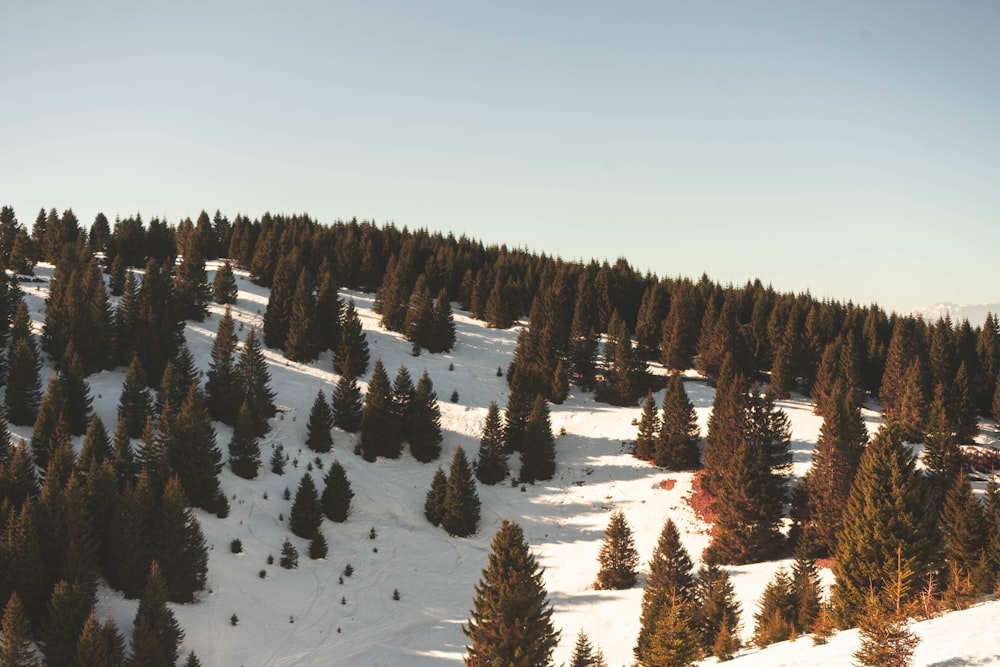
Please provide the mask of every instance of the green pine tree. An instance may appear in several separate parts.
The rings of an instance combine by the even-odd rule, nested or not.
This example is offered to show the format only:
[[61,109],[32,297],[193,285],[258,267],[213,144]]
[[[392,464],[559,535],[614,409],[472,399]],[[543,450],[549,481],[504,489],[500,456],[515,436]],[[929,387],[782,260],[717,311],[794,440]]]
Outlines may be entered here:
[[202,590],[206,583],[208,560],[208,549],[199,522],[189,507],[187,498],[178,478],[173,476],[165,486],[160,503],[159,531],[156,547],[156,557],[166,584],[167,597],[170,601],[184,603],[193,601],[195,592]]
[[655,450],[655,443],[659,434],[660,424],[652,391],[647,391],[646,397],[642,405],[634,451],[634,457],[644,461],[653,461]]
[[369,365],[369,353],[368,344],[353,299],[349,299],[342,312],[340,324],[340,339],[334,351],[334,369],[341,376],[347,375],[357,379],[366,373]]
[[505,519],[493,540],[488,564],[475,588],[475,596],[469,621],[461,628],[471,643],[466,648],[465,663],[472,666],[507,665],[514,667],[527,667],[551,664],[551,655],[559,640],[559,633],[552,624],[552,608],[548,602],[542,578],[543,572],[528,549],[522,530],[518,524]]
[[530,483],[552,479],[555,473],[555,443],[551,428],[547,403],[542,395],[538,395],[535,400],[526,422],[524,434],[524,449],[521,459],[520,481]]
[[335,522],[345,522],[350,510],[351,499],[354,495],[343,467],[339,460],[334,460],[329,469],[324,479],[324,488],[321,500],[324,516]]
[[146,583],[133,624],[133,634],[131,644],[131,664],[152,667],[173,667],[177,662],[179,646],[184,634],[173,613],[167,606],[167,587],[157,562],[152,561]]
[[663,528],[649,565],[649,573],[642,599],[641,625],[634,653],[640,664],[653,664],[653,642],[661,616],[667,614],[675,598],[680,602],[692,598],[694,586],[692,561],[680,540],[680,535],[673,521],[668,518]]
[[441,431],[441,419],[437,396],[433,388],[433,383],[425,369],[418,382],[410,407],[408,439],[411,453],[418,461],[425,463],[435,460],[440,456],[442,438]]
[[476,477],[482,484],[493,485],[504,480],[508,474],[507,456],[504,450],[503,433],[503,428],[497,404],[492,400],[488,409],[483,428],[476,467]]
[[324,513],[315,484],[307,471],[302,477],[296,491],[289,519],[290,530],[296,535],[305,539],[313,538],[322,523]]
[[673,373],[668,380],[662,404],[662,412],[661,425],[653,447],[653,461],[658,466],[674,470],[689,470],[699,467],[701,454],[699,448],[700,433],[694,408],[687,395],[683,385],[683,380],[679,373]]
[[91,609],[90,614],[85,622],[76,645],[75,655],[76,663],[81,667],[125,667],[126,663],[125,654],[125,642],[112,618],[107,616],[103,625],[97,620],[95,611]]
[[448,482],[447,476],[441,467],[438,467],[433,478],[430,489],[426,495],[424,509],[425,517],[435,526],[440,525],[442,520],[445,500],[447,490]]
[[118,416],[125,422],[129,437],[134,438],[140,437],[145,426],[147,419],[151,416],[153,405],[151,396],[147,387],[147,379],[142,365],[139,360],[138,356],[133,356],[126,375],[118,405]]
[[0,665],[7,667],[41,667],[43,663],[36,653],[33,647],[31,624],[17,593],[12,593],[5,607],[0,627]]
[[635,584],[639,557],[635,547],[633,535],[623,512],[614,511],[605,530],[598,558],[600,565],[595,588],[607,590],[618,590],[630,588]]
[[215,302],[222,305],[236,304],[239,292],[232,266],[229,261],[225,261],[221,267],[216,271],[212,284],[212,295]]
[[276,408],[274,404],[275,395],[270,386],[271,379],[269,369],[255,330],[252,326],[246,335],[235,371],[238,385],[241,389],[240,403],[245,402],[250,406],[258,436],[263,436],[270,428],[268,420],[276,414]]
[[26,337],[16,337],[12,335],[5,395],[6,416],[10,423],[16,425],[30,425],[34,423],[42,397],[39,375],[40,364],[36,347],[30,335]]
[[310,450],[321,453],[329,452],[333,446],[332,430],[334,423],[332,410],[326,400],[323,392],[319,390],[312,406],[307,426],[307,435],[305,443]]
[[728,572],[716,564],[709,563],[702,566],[697,573],[693,589],[694,622],[703,652],[707,655],[715,655],[720,661],[729,660],[741,645],[739,620],[742,612]]
[[229,447],[229,460],[230,466],[235,474],[245,479],[256,479],[261,463],[260,450],[255,428],[249,406],[245,403],[241,406]]
[[231,425],[236,423],[241,403],[241,388],[234,359],[237,340],[235,333],[235,326],[231,311],[228,307],[219,322],[213,344],[205,388],[210,415],[215,420]]
[[381,360],[377,358],[365,397],[364,408],[362,416],[360,445],[363,459],[372,462],[379,456],[398,458],[401,448],[401,435],[398,421],[393,413],[393,398],[389,380]]
[[449,534],[460,537],[466,537],[475,533],[480,517],[480,503],[472,470],[462,447],[457,447],[449,469],[441,514],[441,525]]
[[335,386],[332,397],[332,409],[334,416],[334,425],[348,433],[355,433],[360,429],[363,412],[363,404],[361,392],[355,377],[348,375],[342,375]]

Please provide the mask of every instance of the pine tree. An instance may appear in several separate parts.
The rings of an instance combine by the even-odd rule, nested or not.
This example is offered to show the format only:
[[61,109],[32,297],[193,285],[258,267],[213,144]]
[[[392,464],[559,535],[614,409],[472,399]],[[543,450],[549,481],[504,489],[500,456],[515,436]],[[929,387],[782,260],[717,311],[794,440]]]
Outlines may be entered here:
[[415,391],[412,380],[408,370],[404,365],[399,367],[392,388],[392,413],[401,441],[409,439],[409,429],[412,417],[412,407]]
[[319,355],[319,343],[316,322],[316,302],[314,281],[308,269],[303,269],[300,273],[292,299],[286,336],[283,347],[286,357],[292,361],[305,362],[313,361]]
[[903,564],[901,555],[897,552],[897,563],[895,575],[886,581],[879,591],[871,584],[865,595],[865,606],[859,620],[861,646],[853,655],[860,667],[909,667],[913,652],[920,640],[908,629],[909,605],[907,601],[910,588],[909,578],[914,574]]
[[640,664],[656,664],[653,660],[652,646],[660,618],[667,614],[675,598],[682,602],[692,598],[694,584],[692,572],[693,566],[690,557],[681,542],[679,533],[673,521],[668,518],[664,526],[649,564],[649,574],[642,598],[641,628],[634,651],[636,657]]
[[644,667],[664,666],[689,667],[700,657],[700,649],[697,635],[692,625],[689,601],[681,599],[679,595],[675,594],[669,597],[664,610],[658,617],[654,633],[650,639],[650,643],[646,659],[639,662]]
[[133,356],[126,375],[118,405],[118,415],[126,424],[129,437],[134,438],[140,437],[147,420],[151,416],[153,405],[151,396],[147,387],[147,378],[137,355]]
[[524,441],[524,449],[521,459],[521,467],[519,478],[521,482],[532,483],[539,480],[551,480],[555,473],[555,443],[551,428],[547,403],[542,396],[538,394],[525,424]]
[[328,553],[328,544],[321,530],[317,530],[315,534],[310,541],[308,547],[308,554],[310,559],[317,560],[325,558]]
[[65,417],[69,431],[72,435],[83,435],[86,431],[90,418],[92,399],[90,395],[90,388],[85,378],[84,372],[80,358],[73,343],[70,342],[63,356],[63,368],[59,374],[59,380],[62,385],[66,411]]
[[639,559],[635,546],[632,532],[623,512],[617,511],[612,513],[609,523],[605,530],[599,554],[600,568],[594,588],[608,590],[618,590],[630,588],[634,585]]
[[47,620],[42,631],[42,645],[47,664],[54,665],[68,665],[74,663],[76,644],[93,604],[92,598],[82,591],[78,583],[70,584],[62,579],[54,586],[49,603]]
[[466,647],[465,663],[470,666],[507,665],[514,667],[525,667],[551,664],[551,655],[559,640],[559,633],[552,624],[552,609],[546,598],[541,569],[525,543],[522,529],[514,522],[504,520],[493,540],[488,564],[475,588],[475,596],[469,622],[461,628],[472,644]]
[[207,311],[207,306],[212,298],[212,291],[207,282],[207,275],[205,267],[205,259],[197,244],[193,244],[184,255],[176,271],[174,286],[179,318],[199,321],[203,321]]
[[594,650],[586,633],[581,629],[578,635],[570,661],[570,667],[593,667],[595,661]]
[[253,479],[257,476],[261,463],[260,450],[255,428],[249,406],[245,402],[241,407],[229,446],[229,460],[230,466],[235,474],[244,479]]
[[442,437],[441,433],[440,412],[437,396],[433,388],[433,383],[425,369],[418,382],[410,407],[410,417],[408,438],[411,454],[419,461],[425,463],[435,460],[440,456]]
[[285,455],[280,447],[273,449],[271,458],[269,462],[272,473],[279,475],[284,475],[285,459]]
[[388,377],[381,360],[377,358],[365,397],[362,419],[360,444],[363,458],[370,462],[375,461],[378,456],[385,456],[389,458],[398,458],[401,450],[401,436],[398,422],[393,413],[393,399]]
[[443,504],[441,508],[441,525],[452,536],[465,537],[475,533],[480,516],[480,503],[471,467],[462,448],[458,446],[453,457],[448,474]]
[[[882,427],[865,451],[853,483],[844,517],[833,568],[837,580],[831,592],[836,624],[841,627],[849,627],[855,623],[865,604],[865,598],[872,583],[886,581],[896,568],[896,550],[901,550],[902,565],[919,579],[938,568],[938,540],[936,520],[927,483],[916,469],[914,456],[902,441],[902,434],[897,426]],[[915,591],[903,591],[903,602],[913,599]]]
[[790,593],[795,606],[795,614],[791,619],[796,634],[813,632],[822,607],[821,596],[821,585],[815,559],[812,557],[808,540],[801,540],[796,547],[790,579]]
[[435,526],[440,525],[443,517],[444,506],[448,483],[448,479],[442,468],[438,467],[433,478],[430,488],[425,498],[425,504],[424,509],[425,517]]
[[37,350],[31,337],[17,338],[12,336],[5,396],[6,414],[10,423],[16,425],[30,425],[34,423],[41,400],[41,392],[39,374],[40,365]]
[[796,615],[796,602],[791,591],[792,582],[788,572],[784,567],[780,567],[776,572],[765,588],[761,599],[758,604],[758,611],[755,615],[754,643],[761,648],[773,643],[787,640],[795,635],[796,631],[792,621]]
[[[297,252],[292,255],[284,255],[277,263],[270,285],[266,285],[266,279],[258,284],[270,287],[269,297],[264,315],[262,329],[264,344],[271,348],[281,349],[285,347],[291,316],[291,309],[299,268],[299,257]],[[255,275],[259,278],[265,278],[255,270]]]
[[355,433],[360,429],[363,412],[363,404],[361,392],[355,377],[348,375],[342,375],[335,386],[332,397],[332,409],[334,416],[334,425],[348,433]]
[[934,399],[931,406],[923,456],[923,462],[930,474],[931,482],[937,499],[943,499],[959,474],[964,465],[964,461],[953,421],[950,417],[949,393],[943,384],[939,383],[935,388]]
[[922,440],[925,432],[925,418],[927,411],[927,401],[923,375],[923,368],[918,358],[909,366],[905,375],[903,384],[892,411],[886,414],[887,422],[900,425],[904,440],[912,442],[918,442]]
[[215,302],[222,305],[236,304],[238,296],[238,288],[230,262],[226,261],[216,272],[212,285],[212,295]]
[[431,296],[426,282],[426,278],[422,273],[417,279],[409,299],[402,327],[407,339],[420,347],[429,348],[432,344],[432,316]]
[[[167,453],[171,469],[177,474],[192,505],[213,512],[220,513],[228,510],[228,504],[221,490],[218,475],[223,465],[221,452],[217,445],[215,431],[208,414],[204,396],[197,386],[192,385],[168,433]],[[160,427],[164,425],[161,417]]]
[[530,393],[523,377],[523,373],[515,368],[512,373],[509,369],[507,375],[510,386],[507,405],[505,410],[504,437],[505,445],[508,451],[523,451],[525,444],[525,434],[528,417],[531,411],[535,395]]
[[66,409],[65,395],[63,389],[63,385],[59,380],[57,375],[52,375],[49,381],[45,396],[41,404],[32,430],[31,445],[32,456],[36,464],[43,469],[48,467],[50,456],[54,448],[57,433],[65,435],[68,428],[65,421]]
[[658,466],[674,470],[689,470],[699,467],[701,454],[699,448],[700,433],[694,408],[685,391],[682,377],[677,373],[673,373],[669,378],[663,400],[661,425],[654,443],[653,461]]
[[150,385],[158,386],[167,360],[174,358],[183,339],[184,321],[179,312],[169,266],[152,258],[147,263],[139,291],[133,340],[137,354]]
[[808,499],[808,522],[807,533],[813,544],[823,552],[830,554],[836,553],[837,541],[851,488],[868,436],[859,408],[846,395],[842,384],[836,383],[828,396],[824,419],[812,457],[812,465],[804,481]]
[[270,373],[254,328],[251,327],[246,336],[235,370],[238,386],[242,388],[241,402],[249,404],[258,436],[263,436],[270,428],[268,420],[276,414],[274,402],[275,395],[270,386]]
[[12,593],[5,607],[0,628],[0,665],[7,667],[40,667],[43,663],[33,649],[32,640],[31,624],[27,616],[17,593]]
[[241,390],[234,360],[237,339],[231,311],[228,307],[219,322],[213,344],[210,363],[205,386],[208,407],[211,417],[228,425],[234,425],[237,419],[241,402]]
[[349,299],[343,310],[340,323],[340,340],[334,351],[334,368],[337,373],[342,376],[346,375],[355,378],[361,377],[367,372],[369,361],[369,353],[368,344],[353,299]]
[[111,460],[114,456],[109,435],[99,415],[95,412],[90,420],[79,456],[80,468],[85,469],[90,466],[92,461],[98,464]]
[[179,408],[193,385],[200,387],[201,374],[197,367],[189,349],[185,343],[181,343],[175,358],[167,362],[161,379],[159,395],[155,406],[157,414],[162,412],[165,405],[169,403],[175,411]]
[[141,597],[133,625],[132,650],[131,664],[152,667],[173,667],[177,662],[179,646],[184,634],[173,613],[167,606],[167,586],[157,563],[154,560],[150,567],[146,585]]
[[319,391],[312,406],[307,427],[307,435],[305,443],[310,450],[321,453],[329,452],[332,448],[333,444],[332,430],[333,426],[333,413],[322,391]]
[[329,469],[324,479],[324,488],[321,500],[324,516],[335,522],[345,522],[350,510],[351,499],[354,495],[343,467],[339,460],[334,460]]
[[492,401],[488,409],[483,428],[476,467],[476,477],[481,483],[489,485],[497,484],[505,479],[508,473],[507,457],[504,450],[503,429],[496,401]]
[[110,534],[109,557],[111,565],[104,573],[112,587],[122,591],[126,598],[136,598],[141,594],[145,578],[152,560],[158,510],[157,498],[151,485],[148,471],[143,470],[134,486],[126,485],[115,507]]
[[660,424],[652,391],[647,391],[646,397],[643,403],[638,427],[638,431],[635,443],[634,456],[642,461],[651,461],[654,457],[656,440],[659,432]]
[[118,476],[109,458],[98,464],[93,456],[86,477],[86,508],[93,528],[94,550],[99,571],[107,571],[111,564],[109,555],[111,536],[111,528],[119,492]]
[[320,502],[317,490],[310,474],[306,472],[303,476],[296,491],[289,519],[290,528],[293,534],[305,539],[311,539],[319,529],[323,519],[323,508]]
[[987,543],[986,521],[982,506],[975,497],[970,483],[964,471],[960,471],[943,500],[940,513],[939,528],[943,539],[945,560],[945,571],[943,579],[947,587],[951,589],[951,597],[960,607],[984,593],[980,569],[984,562]]
[[119,417],[113,437],[114,467],[120,484],[123,488],[126,483],[134,483],[138,477],[138,467],[135,460],[135,453],[133,449],[127,423],[123,418]]
[[287,569],[294,569],[298,567],[298,551],[290,541],[286,538],[283,543],[279,563],[282,568]]
[[338,296],[337,285],[332,272],[321,268],[320,275],[322,276],[316,299],[316,328],[319,351],[336,350],[340,337],[340,322],[343,305]]
[[433,308],[430,324],[430,335],[427,346],[428,351],[432,353],[440,353],[449,352],[454,348],[456,340],[455,328],[451,306],[446,289],[442,287],[438,293]]
[[720,661],[729,660],[741,645],[739,621],[742,611],[728,572],[715,564],[705,564],[698,571],[693,590],[694,623],[703,652],[708,655],[715,655]]
[[138,315],[139,284],[133,272],[128,271],[125,277],[120,297],[112,318],[113,358],[115,365],[127,363],[136,352],[135,341],[135,332]]
[[158,542],[156,547],[157,559],[166,584],[167,596],[170,601],[184,603],[192,601],[196,592],[204,588],[207,575],[208,551],[205,539],[198,521],[188,506],[188,501],[178,477],[172,477],[166,484],[161,498]]
[[84,624],[75,648],[75,659],[79,667],[125,667],[125,643],[116,625],[110,615],[106,619],[103,626],[97,619],[95,610],[91,609],[90,614]]

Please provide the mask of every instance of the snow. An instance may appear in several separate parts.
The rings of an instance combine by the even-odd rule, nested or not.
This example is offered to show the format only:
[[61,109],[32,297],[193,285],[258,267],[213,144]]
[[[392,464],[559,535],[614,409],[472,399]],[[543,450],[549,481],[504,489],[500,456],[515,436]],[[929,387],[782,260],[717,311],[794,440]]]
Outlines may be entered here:
[[[479,487],[483,514],[478,533],[467,539],[452,538],[423,518],[423,500],[437,466],[447,466],[457,446],[474,458],[489,401],[506,405],[506,378],[495,376],[498,366],[505,372],[516,342],[517,330],[493,330],[457,311],[455,316],[458,344],[451,354],[411,356],[411,346],[399,335],[379,328],[372,295],[341,290],[341,298],[354,298],[367,335],[372,358],[381,357],[391,377],[405,364],[414,378],[427,369],[440,400],[444,437],[442,457],[436,463],[420,464],[406,453],[401,459],[368,463],[353,453],[356,437],[336,430],[334,451],[317,455],[304,446],[308,414],[318,388],[330,396],[336,380],[329,351],[310,365],[290,362],[274,351],[266,352],[280,413],[261,444],[263,464],[258,480],[242,480],[225,468],[220,479],[232,509],[226,519],[198,511],[210,550],[207,588],[192,605],[171,605],[185,632],[182,652],[195,651],[204,665],[461,665],[465,642],[461,629],[472,605],[473,587],[486,563],[492,537],[504,518],[517,520],[545,572],[544,579],[562,638],[554,656],[556,664],[568,661],[577,634],[582,628],[613,666],[632,664],[647,563],[667,517],[673,518],[696,565],[709,541],[708,526],[697,518],[687,502],[693,475],[658,469],[628,456],[626,442],[634,439],[639,408],[618,408],[594,402],[592,395],[574,391],[564,405],[551,407],[552,426],[557,436],[557,473],[553,480],[520,488],[505,484]],[[994,631],[1000,605],[989,603],[914,625],[922,640],[914,664],[943,666],[1000,664],[1000,635]],[[292,501],[282,499],[285,488],[294,492],[310,461],[318,486],[333,459],[341,460],[355,495],[347,523],[322,525],[330,549],[326,559],[314,561],[307,557],[307,542],[292,535],[286,524]],[[623,591],[594,591],[598,548],[612,510],[624,510],[643,563],[637,587]],[[732,665],[845,665],[858,645],[857,631],[836,634],[826,646],[813,647],[808,637],[760,650],[746,648]],[[806,473],[821,422],[804,398],[779,402],[791,417],[795,475]],[[780,561],[728,568],[742,606],[744,637],[751,635],[757,600]],[[268,294],[237,269],[240,298],[233,311],[241,341],[249,326],[260,326]],[[89,377],[95,412],[113,426],[124,368]],[[213,305],[205,323],[189,322],[184,333],[200,370],[207,372],[213,338],[223,308]],[[128,637],[137,604],[102,586],[97,614],[110,614]],[[704,433],[715,390],[689,374],[686,386]],[[22,285],[38,334],[41,330],[47,282]],[[298,461],[279,476],[271,473],[266,462],[278,442]],[[300,550],[299,569],[285,571],[276,564],[286,537]],[[224,458],[232,429],[216,423]],[[864,411],[870,429],[877,429],[880,417],[875,410]],[[244,553],[230,554],[229,543],[240,538]],[[13,427],[13,434],[29,438],[29,429]],[[43,279],[51,276],[51,267],[43,265],[38,272]],[[348,563],[354,574],[337,583]],[[448,400],[454,390],[460,395],[457,404]],[[209,281],[217,265],[209,263]]]

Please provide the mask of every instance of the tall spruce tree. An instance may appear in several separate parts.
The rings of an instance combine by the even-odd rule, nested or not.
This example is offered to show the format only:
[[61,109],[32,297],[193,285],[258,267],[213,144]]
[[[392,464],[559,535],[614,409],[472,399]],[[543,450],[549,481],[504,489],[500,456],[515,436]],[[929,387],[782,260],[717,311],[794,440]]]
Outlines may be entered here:
[[942,574],[943,583],[950,591],[949,598],[960,608],[987,592],[989,576],[985,576],[987,533],[986,519],[981,505],[974,495],[971,483],[962,470],[955,478],[941,505],[939,525],[944,547],[945,570]]
[[244,403],[240,409],[229,446],[229,463],[231,468],[236,475],[245,479],[253,479],[257,476],[261,463],[261,457],[257,434],[248,404]]
[[320,269],[321,278],[316,298],[316,329],[319,351],[336,350],[340,337],[340,322],[343,305],[338,296],[336,281],[331,271]]
[[488,565],[475,587],[475,595],[469,621],[461,628],[472,644],[466,647],[465,663],[472,666],[507,665],[514,667],[532,667],[551,664],[551,655],[558,642],[560,634],[552,624],[552,608],[548,602],[542,577],[543,572],[525,542],[523,532],[518,524],[504,519],[492,542]]
[[640,664],[647,665],[654,664],[653,645],[661,617],[667,615],[674,603],[691,599],[693,592],[693,565],[689,555],[680,540],[680,535],[673,521],[668,518],[663,528],[649,565],[649,573],[642,599],[641,627],[634,650],[635,657]]
[[275,395],[270,386],[271,377],[266,360],[255,330],[252,326],[246,335],[235,370],[237,381],[242,393],[241,400],[250,406],[257,434],[262,437],[270,428],[268,420],[276,414],[274,402]]
[[[926,481],[916,468],[914,454],[902,443],[902,433],[898,427],[890,425],[881,428],[862,456],[859,468],[852,485],[844,517],[833,568],[836,578],[831,599],[836,623],[841,627],[850,627],[856,622],[865,605],[865,598],[871,586],[890,579],[896,566],[897,549],[901,555],[903,567],[912,572],[918,582],[939,567],[940,552],[935,513],[933,509],[930,490]],[[912,586],[903,592],[903,602],[911,601],[917,593]]]
[[634,585],[639,561],[631,529],[622,511],[614,511],[605,530],[598,558],[600,566],[595,585],[596,589],[613,590],[627,589]]
[[167,586],[158,564],[154,560],[150,567],[145,586],[133,624],[133,634],[131,644],[131,664],[152,667],[173,667],[177,662],[179,647],[184,635],[173,613],[167,606]]
[[307,435],[305,443],[310,450],[321,453],[329,452],[333,446],[332,430],[333,426],[333,413],[325,398],[324,394],[321,389],[317,394],[312,406],[307,426]]
[[526,422],[524,434],[524,447],[521,459],[521,467],[519,475],[520,481],[530,483],[552,479],[555,473],[555,442],[552,432],[547,403],[542,395],[537,395]]
[[118,415],[125,423],[129,437],[134,438],[140,437],[147,420],[151,416],[153,405],[152,398],[147,386],[147,379],[142,365],[137,355],[132,357],[124,382],[118,405]]
[[425,517],[435,526],[441,525],[444,503],[447,490],[448,481],[447,476],[441,467],[438,467],[432,480],[431,486],[426,495],[424,509]]
[[5,403],[7,419],[13,425],[30,425],[34,423],[42,396],[39,374],[40,364],[37,348],[30,330],[30,318],[25,303],[21,300],[16,308],[10,339],[9,363],[6,381]]
[[361,391],[355,377],[350,375],[342,375],[335,386],[332,397],[332,409],[334,416],[334,425],[348,433],[355,433],[360,429],[363,412],[363,404]]
[[304,269],[300,272],[291,303],[287,333],[283,347],[286,357],[291,360],[301,362],[311,362],[319,355],[319,343],[316,322],[316,306],[315,285],[311,273],[308,269]]
[[411,454],[419,461],[425,463],[435,460],[440,456],[442,439],[441,430],[441,417],[437,396],[433,388],[433,383],[425,369],[418,382],[410,407],[409,428],[408,438]]
[[0,624],[0,665],[12,667],[40,667],[44,664],[33,648],[33,639],[30,621],[18,595],[15,591],[7,601]]
[[125,667],[126,663],[125,652],[125,642],[112,618],[108,615],[103,625],[97,620],[96,611],[91,609],[90,614],[84,624],[75,648],[75,656],[76,664],[80,667]]
[[662,404],[662,414],[659,431],[655,439],[653,449],[653,461],[658,466],[674,470],[690,470],[698,467],[700,463],[700,452],[699,447],[700,433],[694,408],[688,397],[683,385],[683,380],[679,373],[672,373],[668,381]]
[[90,418],[92,400],[89,383],[86,381],[83,366],[74,344],[70,342],[63,356],[63,366],[59,373],[59,379],[62,384],[66,410],[65,417],[69,431],[73,435],[83,435],[86,431]]
[[234,355],[237,340],[232,312],[228,307],[219,321],[213,344],[205,388],[209,412],[212,418],[229,425],[235,425],[241,403],[241,388],[236,370]]
[[475,533],[480,517],[480,503],[471,466],[462,448],[458,447],[453,456],[449,470],[441,514],[441,525],[449,534],[460,537],[465,537]]
[[334,351],[334,369],[341,376],[347,375],[357,379],[366,373],[369,365],[369,353],[368,344],[353,299],[349,299],[342,312],[340,324],[340,339]]
[[503,434],[503,428],[498,408],[496,401],[491,401],[484,423],[475,470],[477,479],[484,484],[491,485],[496,484],[504,480],[508,474],[507,456],[504,449]]
[[707,655],[714,655],[721,661],[730,659],[741,644],[739,620],[742,612],[729,575],[726,570],[715,564],[707,563],[700,568],[697,574],[693,589],[694,624],[699,636],[702,651]]
[[447,291],[443,286],[438,293],[434,305],[430,325],[430,336],[427,343],[428,351],[434,353],[442,353],[451,351],[455,347],[456,337],[455,327],[451,305]]
[[184,402],[170,424],[165,429],[162,417],[157,431],[166,438],[166,450],[170,467],[179,477],[184,490],[193,506],[221,514],[229,508],[220,486],[218,476],[223,464],[221,452],[217,445],[216,434],[207,411],[204,396],[197,386],[192,385]]
[[191,244],[177,268],[174,284],[179,318],[187,320],[203,321],[207,312],[207,306],[212,297],[212,291],[208,284],[204,257],[201,250],[197,244]]
[[99,415],[95,412],[90,420],[78,458],[80,470],[84,470],[90,467],[92,462],[99,464],[112,459],[114,455],[111,445],[111,439]]
[[350,510],[351,500],[354,495],[342,464],[338,460],[334,460],[329,469],[324,479],[324,488],[321,498],[321,504],[326,517],[335,522],[345,522]]
[[232,266],[229,261],[225,261],[222,266],[217,269],[212,284],[212,296],[215,302],[222,305],[228,305],[236,303],[238,296],[238,288],[233,271]]
[[652,391],[647,391],[646,397],[643,403],[640,416],[634,450],[634,457],[644,461],[649,461],[654,458],[655,444],[660,428],[660,421],[657,411]]
[[173,476],[167,483],[161,496],[156,549],[156,556],[167,588],[167,597],[170,601],[184,603],[193,601],[195,592],[203,589],[206,582],[208,563],[208,548],[199,523],[190,508],[179,478]]
[[401,435],[398,421],[393,413],[393,399],[388,377],[381,360],[377,358],[365,397],[364,408],[362,416],[360,441],[362,456],[368,461],[374,461],[379,456],[398,458],[401,451]]
[[316,487],[311,476],[307,471],[302,477],[296,491],[289,519],[290,530],[296,535],[305,539],[312,539],[322,523],[323,515],[323,510]]

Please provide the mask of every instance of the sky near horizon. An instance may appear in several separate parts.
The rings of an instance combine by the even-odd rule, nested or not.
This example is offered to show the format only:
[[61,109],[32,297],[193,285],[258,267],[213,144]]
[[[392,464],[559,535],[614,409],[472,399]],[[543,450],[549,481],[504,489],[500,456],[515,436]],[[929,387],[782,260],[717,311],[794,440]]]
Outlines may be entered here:
[[20,222],[30,227],[40,208],[72,209],[88,228],[95,214],[161,216],[173,224],[204,209],[226,213],[307,212],[323,223],[354,217],[460,234],[576,259],[625,257],[639,270],[741,283],[756,277],[778,289],[883,306],[901,312],[939,302],[1000,303],[1000,0],[959,2],[304,2],[85,2],[5,0],[0,6],[0,202],[14,207]]

